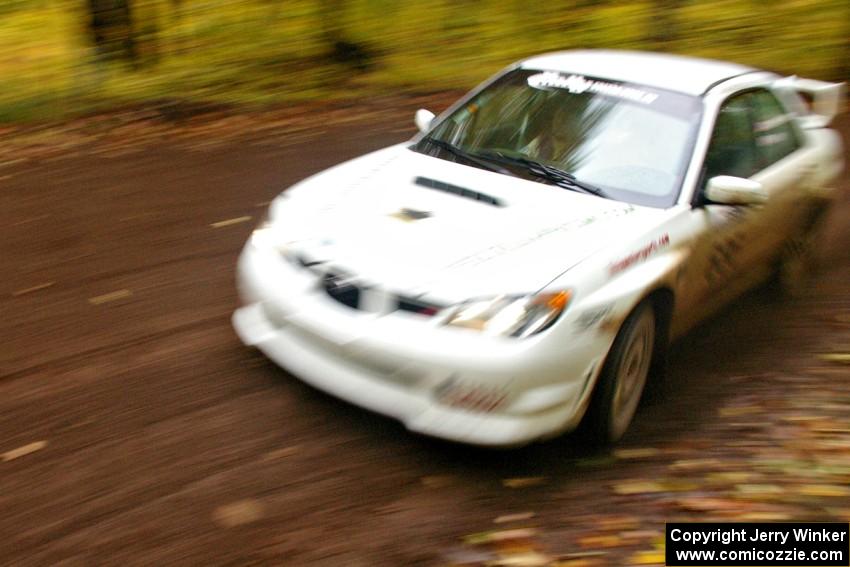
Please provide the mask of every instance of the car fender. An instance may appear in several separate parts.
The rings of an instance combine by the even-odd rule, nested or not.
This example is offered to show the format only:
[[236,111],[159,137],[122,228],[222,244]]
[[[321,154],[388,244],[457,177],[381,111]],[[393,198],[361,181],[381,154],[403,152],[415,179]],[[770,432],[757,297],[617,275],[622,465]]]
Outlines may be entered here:
[[[573,319],[580,332],[594,332],[603,340],[602,361],[589,378],[577,413],[584,416],[604,365],[622,325],[638,304],[657,291],[667,289],[675,294],[675,284],[687,255],[686,248],[679,248],[654,256],[615,275],[581,300]],[[661,344],[666,346],[667,333],[664,332],[665,342]],[[664,352],[662,346],[657,352]]]
[[585,298],[582,304],[584,314],[605,311],[604,316],[598,318],[596,325],[600,331],[608,334],[612,343],[623,322],[638,304],[654,292],[665,288],[675,295],[676,281],[687,256],[685,249],[675,249],[655,256],[618,274]]

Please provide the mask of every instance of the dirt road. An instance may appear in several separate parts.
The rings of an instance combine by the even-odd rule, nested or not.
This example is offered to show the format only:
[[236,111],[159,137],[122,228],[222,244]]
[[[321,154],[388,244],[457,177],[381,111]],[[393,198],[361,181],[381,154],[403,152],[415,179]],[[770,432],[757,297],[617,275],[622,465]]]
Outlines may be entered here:
[[343,159],[406,138],[411,132],[361,126],[336,128],[320,138],[295,141],[282,132],[217,144],[174,145],[167,141],[125,150],[90,148],[84,153],[0,166],[0,454],[0,563],[12,565],[178,564],[401,565],[486,561],[508,551],[460,538],[473,533],[527,526],[520,549],[585,565],[658,562],[658,543],[665,521],[693,519],[850,520],[850,376],[849,367],[819,359],[821,353],[850,352],[850,189],[847,184],[824,239],[826,267],[802,299],[783,303],[764,291],[753,292],[675,346],[666,400],[645,409],[619,451],[591,455],[570,437],[512,452],[479,451],[412,436],[392,421],[366,413],[308,388],[239,343],[228,322],[236,301],[232,274],[238,251],[269,200],[286,185]]

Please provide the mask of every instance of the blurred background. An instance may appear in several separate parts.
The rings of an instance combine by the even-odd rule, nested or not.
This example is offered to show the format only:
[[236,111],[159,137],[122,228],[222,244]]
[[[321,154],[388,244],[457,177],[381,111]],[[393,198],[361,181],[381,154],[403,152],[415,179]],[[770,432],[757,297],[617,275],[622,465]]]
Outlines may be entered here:
[[[850,521],[850,176],[841,177],[837,202],[824,230],[822,268],[799,299],[779,299],[768,289],[754,290],[687,336],[671,354],[668,395],[643,409],[621,445],[594,452],[572,436],[510,452],[488,452],[417,437],[397,424],[314,391],[239,342],[229,321],[237,300],[234,277],[237,254],[275,196],[292,183],[345,160],[410,138],[417,106],[441,111],[462,92],[514,60],[550,50],[603,47],[660,50],[723,59],[824,80],[850,80],[850,3],[846,0],[591,1],[449,0],[0,0],[0,488],[0,565],[478,565],[590,567],[663,564],[666,521]],[[848,148],[850,121],[846,113],[834,122]]]
[[320,99],[355,99],[391,92],[429,92],[468,88],[513,60],[549,50],[604,47],[663,50],[729,60],[789,73],[834,80],[850,77],[850,4],[844,0],[721,0],[708,2],[680,0],[613,1],[427,0],[412,2],[373,0],[1,0],[0,5],[0,122],[50,120],[124,106],[143,104],[178,108],[188,111],[235,106],[263,106]]

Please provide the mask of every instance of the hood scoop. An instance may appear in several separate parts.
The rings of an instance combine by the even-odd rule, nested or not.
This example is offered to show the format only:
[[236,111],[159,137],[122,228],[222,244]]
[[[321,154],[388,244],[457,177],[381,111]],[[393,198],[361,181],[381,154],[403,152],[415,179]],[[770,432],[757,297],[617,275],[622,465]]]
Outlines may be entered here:
[[465,198],[477,201],[497,207],[504,207],[505,203],[501,200],[490,195],[452,184],[421,176],[414,177],[414,184],[424,187],[456,195]]

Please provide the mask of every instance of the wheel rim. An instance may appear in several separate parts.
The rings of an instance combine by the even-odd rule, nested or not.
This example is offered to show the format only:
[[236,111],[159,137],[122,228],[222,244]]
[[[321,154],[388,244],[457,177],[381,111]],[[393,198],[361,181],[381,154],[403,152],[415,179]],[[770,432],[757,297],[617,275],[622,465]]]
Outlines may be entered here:
[[646,309],[639,317],[626,340],[626,344],[617,369],[615,390],[612,402],[610,419],[611,425],[610,429],[612,440],[616,440],[624,434],[636,411],[647,379],[654,349],[655,329],[654,315],[650,309]]

